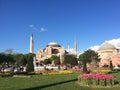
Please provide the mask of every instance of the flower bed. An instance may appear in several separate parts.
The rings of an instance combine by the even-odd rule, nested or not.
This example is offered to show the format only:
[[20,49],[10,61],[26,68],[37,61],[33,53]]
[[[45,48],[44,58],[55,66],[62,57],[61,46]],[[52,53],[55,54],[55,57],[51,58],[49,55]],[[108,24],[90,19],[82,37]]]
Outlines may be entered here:
[[3,72],[5,73],[0,73],[0,77],[7,77],[11,76],[11,74],[7,72]]
[[90,70],[93,72],[100,73],[106,73],[113,72],[109,69],[101,68],[96,68],[98,69],[94,69]]
[[97,74],[92,73],[90,74],[80,74],[78,77],[79,83],[81,83],[85,85],[89,85],[102,86],[113,86],[114,84],[114,76],[106,74],[97,73]]
[[76,71],[81,71],[82,73],[83,69],[81,68],[73,68],[69,70]]
[[57,71],[49,71],[47,72],[42,72],[42,75],[48,75],[59,74],[59,72]]
[[15,75],[12,77],[24,78],[31,78],[33,76],[23,75]]
[[72,74],[74,72],[70,70],[62,70],[64,71],[59,71],[60,74]]
[[74,72],[70,70],[57,71],[51,71],[45,70],[43,71],[35,72],[37,75],[37,73],[41,73],[43,75],[47,75],[60,74],[72,74]]

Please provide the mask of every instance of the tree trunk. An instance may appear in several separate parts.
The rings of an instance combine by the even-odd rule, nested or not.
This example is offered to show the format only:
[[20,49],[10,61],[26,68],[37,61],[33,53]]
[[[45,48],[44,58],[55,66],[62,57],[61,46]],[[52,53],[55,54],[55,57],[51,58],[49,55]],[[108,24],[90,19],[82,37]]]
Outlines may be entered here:
[[84,62],[83,65],[83,73],[87,73],[87,65],[86,64],[88,63]]

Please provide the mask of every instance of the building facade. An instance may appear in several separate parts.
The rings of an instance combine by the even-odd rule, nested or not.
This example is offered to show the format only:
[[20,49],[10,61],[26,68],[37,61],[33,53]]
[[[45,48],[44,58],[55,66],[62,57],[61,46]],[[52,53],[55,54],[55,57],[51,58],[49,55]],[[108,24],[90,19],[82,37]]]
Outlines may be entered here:
[[66,52],[64,48],[65,47],[63,47],[57,43],[55,42],[51,42],[47,44],[46,47],[38,51],[36,55],[36,60],[39,61],[44,61],[44,60],[49,58],[53,55],[56,55],[62,57],[60,56],[66,53]]
[[101,59],[100,61],[100,65],[99,63],[100,67],[106,66],[109,66],[110,65],[110,61],[112,61],[113,66],[117,66],[120,65],[120,57],[119,50],[113,45],[107,42],[101,46],[98,51],[97,51]]

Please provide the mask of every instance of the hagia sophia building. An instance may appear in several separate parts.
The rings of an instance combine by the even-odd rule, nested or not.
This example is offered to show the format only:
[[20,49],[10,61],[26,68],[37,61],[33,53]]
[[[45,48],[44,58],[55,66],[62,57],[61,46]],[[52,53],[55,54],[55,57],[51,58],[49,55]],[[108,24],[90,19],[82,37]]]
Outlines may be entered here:
[[47,44],[46,47],[40,50],[39,49],[36,55],[36,60],[39,61],[44,61],[44,60],[49,58],[53,55],[61,56],[59,55],[67,53],[65,49],[63,49],[65,48],[55,42],[51,42]]
[[110,65],[110,61],[112,61],[113,66],[120,66],[120,56],[119,49],[118,49],[113,45],[107,42],[105,42],[99,49],[98,51],[97,51],[101,59],[100,61],[100,65],[99,63],[100,67],[101,67],[105,65],[109,65],[108,66]]
[[[97,52],[100,57],[101,60],[100,61],[99,66],[102,67],[105,65],[109,65],[108,66],[110,65],[110,61],[112,61],[113,66],[120,66],[120,56],[119,49],[118,49],[113,45],[107,42],[105,42],[98,50]],[[64,54],[68,54],[70,52],[70,48],[68,44],[68,53],[64,48],[64,47],[55,42],[51,42],[47,44],[46,47],[42,48],[44,49],[38,50],[38,51],[36,55],[36,61],[44,61],[44,60],[49,58],[53,55],[61,56],[60,57],[62,63],[62,55]],[[34,44],[33,39],[33,35],[31,35],[30,38],[30,53],[33,53],[34,51],[34,46],[33,46]],[[77,55],[77,43],[75,39],[74,42],[74,54]]]
[[[45,47],[42,49],[38,50],[37,54],[36,55],[36,62],[40,62],[46,60],[44,59],[48,59],[53,55],[60,56],[60,60],[62,64],[63,60],[63,55],[65,54],[69,54],[70,52],[70,47],[68,44],[68,51],[65,50],[64,47],[55,42],[51,42],[47,44],[46,47]],[[34,51],[34,45],[33,47],[34,44],[33,39],[33,35],[31,35],[30,38],[30,53],[33,53]],[[76,38],[74,41],[74,54],[77,55],[77,47]]]

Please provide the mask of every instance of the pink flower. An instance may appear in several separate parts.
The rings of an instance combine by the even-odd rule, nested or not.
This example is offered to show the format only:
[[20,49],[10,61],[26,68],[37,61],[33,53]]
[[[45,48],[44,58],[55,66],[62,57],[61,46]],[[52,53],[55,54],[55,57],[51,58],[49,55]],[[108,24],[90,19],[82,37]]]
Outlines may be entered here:
[[99,74],[94,74],[90,73],[92,74],[80,74],[79,77],[81,78],[88,79],[86,78],[91,78],[96,80],[100,79],[101,80],[106,80],[104,79],[109,80],[114,80],[114,77],[112,75],[97,73]]

